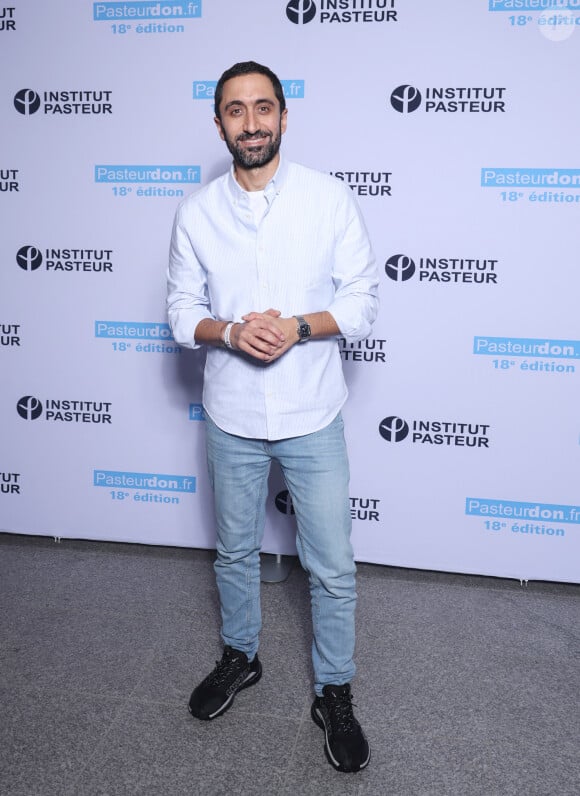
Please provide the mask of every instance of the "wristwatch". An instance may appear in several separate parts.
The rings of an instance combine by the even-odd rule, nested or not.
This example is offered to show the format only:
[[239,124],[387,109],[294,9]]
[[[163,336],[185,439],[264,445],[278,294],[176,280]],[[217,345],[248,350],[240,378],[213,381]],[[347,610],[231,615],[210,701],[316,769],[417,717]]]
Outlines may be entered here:
[[297,321],[297,331],[299,342],[303,343],[307,341],[311,336],[311,327],[306,321],[303,316],[297,315],[293,317],[295,317]]

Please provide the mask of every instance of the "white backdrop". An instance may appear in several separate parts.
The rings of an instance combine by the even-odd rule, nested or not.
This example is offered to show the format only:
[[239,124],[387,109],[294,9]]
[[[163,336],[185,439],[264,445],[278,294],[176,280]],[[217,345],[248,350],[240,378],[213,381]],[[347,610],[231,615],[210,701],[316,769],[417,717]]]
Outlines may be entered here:
[[[169,336],[164,307],[166,258],[173,214],[180,199],[229,167],[227,154],[212,125],[212,89],[222,71],[236,61],[254,59],[271,66],[284,82],[290,114],[284,146],[287,157],[345,179],[358,196],[380,264],[382,309],[371,338],[356,348],[342,348],[350,398],[344,413],[351,457],[355,555],[359,561],[530,579],[580,581],[579,263],[580,173],[577,139],[580,126],[580,0],[244,0],[101,2],[58,0],[47,3],[16,2],[0,6],[0,98],[2,113],[0,160],[1,265],[0,528],[10,532],[212,548],[215,533],[204,458],[204,419],[200,405],[203,353],[180,350]],[[294,552],[293,518],[279,473],[273,472],[264,551]]]

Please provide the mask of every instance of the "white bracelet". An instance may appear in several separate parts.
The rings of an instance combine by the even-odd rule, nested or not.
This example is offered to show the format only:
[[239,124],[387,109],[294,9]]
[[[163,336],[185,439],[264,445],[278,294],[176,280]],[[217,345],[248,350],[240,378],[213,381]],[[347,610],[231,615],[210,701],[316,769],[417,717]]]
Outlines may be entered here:
[[233,349],[233,346],[231,342],[230,337],[231,332],[234,322],[229,322],[225,327],[223,340],[225,345],[228,349]]

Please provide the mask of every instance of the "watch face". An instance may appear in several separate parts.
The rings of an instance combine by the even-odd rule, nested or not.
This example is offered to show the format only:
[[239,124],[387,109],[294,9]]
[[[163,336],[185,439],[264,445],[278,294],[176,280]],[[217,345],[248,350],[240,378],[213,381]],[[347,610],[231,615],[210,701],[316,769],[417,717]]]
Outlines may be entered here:
[[311,335],[311,328],[309,324],[302,317],[298,317],[298,332],[299,338],[301,342],[308,340]]

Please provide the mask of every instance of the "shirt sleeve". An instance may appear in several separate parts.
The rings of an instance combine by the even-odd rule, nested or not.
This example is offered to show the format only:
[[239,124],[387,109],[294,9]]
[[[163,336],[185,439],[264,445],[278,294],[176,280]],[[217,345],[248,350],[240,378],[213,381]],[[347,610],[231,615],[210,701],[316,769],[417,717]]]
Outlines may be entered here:
[[327,309],[333,316],[343,336],[350,342],[356,342],[369,336],[378,311],[378,273],[375,258],[361,212],[350,193],[350,189],[345,188],[345,194],[337,209],[335,224],[335,252],[332,272],[335,289],[335,295],[331,304]]
[[194,333],[200,321],[206,318],[213,318],[210,308],[205,270],[198,259],[184,220],[184,205],[180,205],[176,213],[171,238],[167,279],[167,306],[168,318],[175,341],[182,346],[193,349],[201,347],[195,342]]

